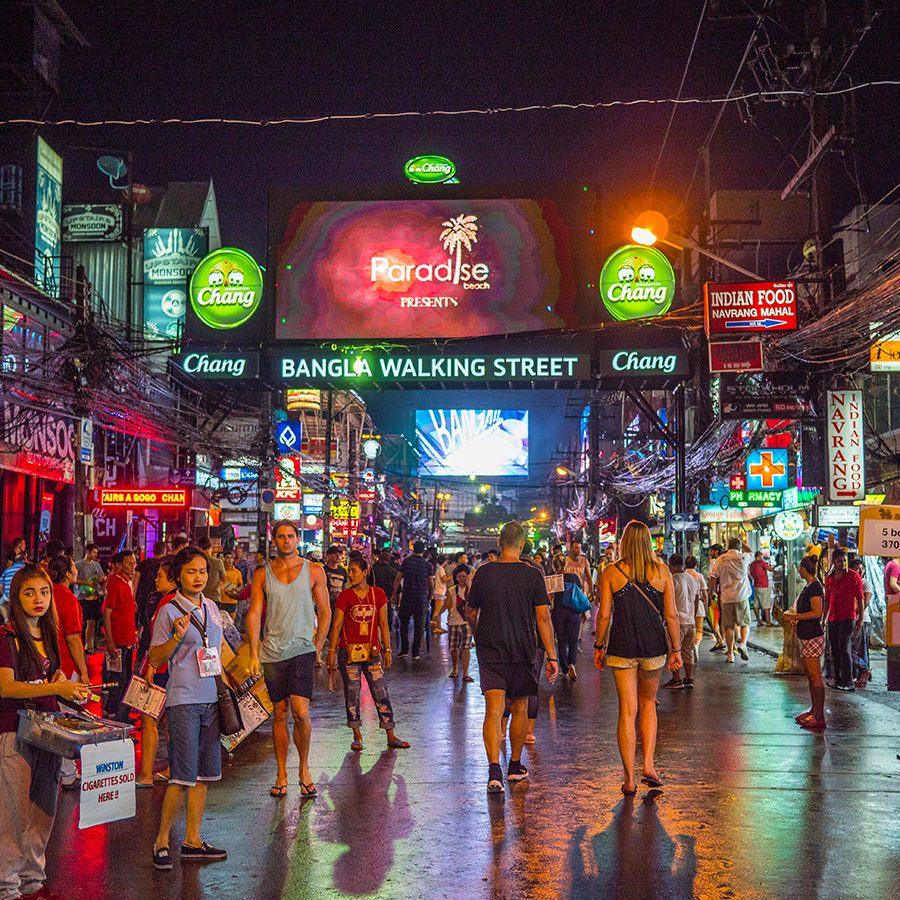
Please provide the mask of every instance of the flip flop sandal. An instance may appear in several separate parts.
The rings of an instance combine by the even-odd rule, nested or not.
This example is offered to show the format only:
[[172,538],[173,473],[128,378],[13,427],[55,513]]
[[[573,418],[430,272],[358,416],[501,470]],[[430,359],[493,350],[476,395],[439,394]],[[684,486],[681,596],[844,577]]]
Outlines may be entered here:
[[287,791],[287,785],[273,785],[269,791],[269,796],[276,798],[282,798],[286,797]]
[[387,745],[389,749],[410,749],[410,743],[404,740],[394,739],[396,740],[389,741]]
[[809,719],[813,718],[813,713],[803,713],[798,715],[794,717],[794,721],[798,723],[798,724]]
[[462,679],[464,683],[472,683],[474,682],[474,678],[470,676],[466,676]]
[[300,782],[300,797],[303,799],[314,799],[317,795],[317,789],[314,783],[307,784]]
[[630,790],[626,790],[623,784],[620,789],[623,795],[628,796],[634,796],[637,792],[637,788]]
[[362,741],[358,740],[354,740],[351,744],[350,750],[358,752],[362,751],[364,746]]
[[650,776],[644,775],[640,780],[641,783],[646,785],[652,788],[658,789],[663,787],[663,782],[657,778]]

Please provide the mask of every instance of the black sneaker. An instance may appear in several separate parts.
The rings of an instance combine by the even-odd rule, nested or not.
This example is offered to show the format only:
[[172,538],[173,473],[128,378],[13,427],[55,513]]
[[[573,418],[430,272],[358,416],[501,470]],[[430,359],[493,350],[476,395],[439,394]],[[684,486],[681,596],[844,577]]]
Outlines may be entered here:
[[738,645],[738,652],[740,656],[743,661],[749,661],[749,656],[746,647],[743,645]]
[[507,780],[511,783],[522,781],[529,777],[529,773],[526,767],[519,761],[511,761],[509,764],[507,774]]
[[672,678],[671,680],[662,686],[665,689],[679,689],[683,687],[683,681],[679,678]]
[[396,655],[399,660],[400,658],[404,658],[408,655],[408,651],[402,651]]
[[163,847],[152,851],[152,858],[153,866],[159,870],[171,870],[173,865],[168,847]]
[[684,689],[692,690],[694,687],[694,682],[692,678],[690,679],[683,679],[682,685]]
[[412,657],[413,661],[420,661],[421,659],[421,655],[415,655]]
[[487,792],[493,794],[503,793],[504,787],[502,777],[502,770],[499,763],[489,764],[489,777],[487,787]]
[[720,652],[726,649],[726,645],[722,644],[717,644],[709,648],[708,647],[708,652]]
[[197,861],[201,862],[210,861],[219,861],[227,859],[227,853],[225,850],[213,847],[205,842],[199,847],[191,847],[183,844],[181,848],[181,861]]

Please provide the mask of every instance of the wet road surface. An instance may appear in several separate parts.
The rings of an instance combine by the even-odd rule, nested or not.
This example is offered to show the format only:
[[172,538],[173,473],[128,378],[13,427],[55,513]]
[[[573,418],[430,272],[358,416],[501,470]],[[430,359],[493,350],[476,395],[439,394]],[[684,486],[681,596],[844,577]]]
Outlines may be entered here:
[[728,665],[704,643],[694,691],[660,691],[658,769],[667,786],[661,796],[624,799],[619,790],[622,774],[615,741],[616,705],[612,675],[595,673],[582,653],[578,682],[543,683],[536,744],[524,751],[532,780],[509,787],[503,799],[485,796],[487,770],[481,738],[483,703],[477,683],[465,687],[447,677],[446,637],[420,663],[399,659],[388,676],[399,736],[413,742],[408,751],[385,751],[374,708],[364,688],[364,752],[350,753],[341,694],[331,693],[321,672],[313,705],[314,724],[311,765],[319,787],[319,799],[300,802],[293,747],[289,796],[280,802],[267,796],[275,775],[267,725],[225,761],[223,782],[211,787],[203,838],[229,851],[229,861],[191,867],[177,862],[184,819],[173,829],[174,872],[156,872],[149,861],[164,788],[138,792],[136,819],[78,831],[77,795],[65,792],[48,854],[49,885],[69,900],[84,898],[315,898],[357,896],[393,898],[770,897],[896,897],[900,878],[900,714],[864,694],[828,693],[829,730],[817,736],[797,728],[792,718],[808,704],[805,678],[772,676],[773,659],[751,651],[750,662]]

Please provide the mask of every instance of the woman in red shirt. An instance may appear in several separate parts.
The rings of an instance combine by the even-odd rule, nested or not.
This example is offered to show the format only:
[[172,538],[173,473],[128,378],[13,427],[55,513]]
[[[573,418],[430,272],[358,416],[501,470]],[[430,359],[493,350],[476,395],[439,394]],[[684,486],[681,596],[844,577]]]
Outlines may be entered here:
[[[364,559],[354,557],[349,564],[349,587],[337,597],[326,665],[333,676],[335,668],[339,669],[343,680],[348,726],[353,730],[354,738],[350,748],[355,751],[363,750],[360,709],[361,682],[364,676],[378,713],[380,726],[386,733],[388,749],[407,749],[411,745],[395,736],[393,712],[384,678],[384,670],[390,669],[392,661],[387,613],[388,599],[383,590],[367,584],[368,565]],[[382,646],[385,659],[382,667]]]

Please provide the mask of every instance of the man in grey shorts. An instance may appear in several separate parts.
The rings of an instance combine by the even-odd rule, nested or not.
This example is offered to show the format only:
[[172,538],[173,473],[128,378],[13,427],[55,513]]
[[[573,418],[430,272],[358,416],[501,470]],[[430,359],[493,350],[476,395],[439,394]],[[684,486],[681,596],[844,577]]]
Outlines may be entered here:
[[[270,698],[274,706],[273,740],[277,766],[277,778],[270,790],[270,796],[281,798],[287,794],[287,754],[288,750],[287,711],[289,702],[294,723],[293,736],[300,758],[300,790],[302,799],[315,797],[317,792],[308,764],[311,729],[309,706],[312,693],[315,658],[320,653],[331,622],[331,611],[323,568],[297,555],[299,532],[294,522],[283,520],[274,524],[273,533],[277,555],[269,565],[258,568],[253,577],[249,609],[246,616],[246,626],[250,649],[250,670],[253,675],[264,675]],[[265,632],[261,642],[260,633],[264,602],[266,606]]]
[[717,558],[710,569],[710,583],[712,592],[718,585],[721,614],[721,623],[725,638],[727,650],[726,662],[733,663],[737,634],[737,650],[744,661],[748,661],[747,644],[750,622],[749,598],[751,593],[748,571],[754,557],[749,547],[741,539],[733,538],[728,542],[728,551]]

